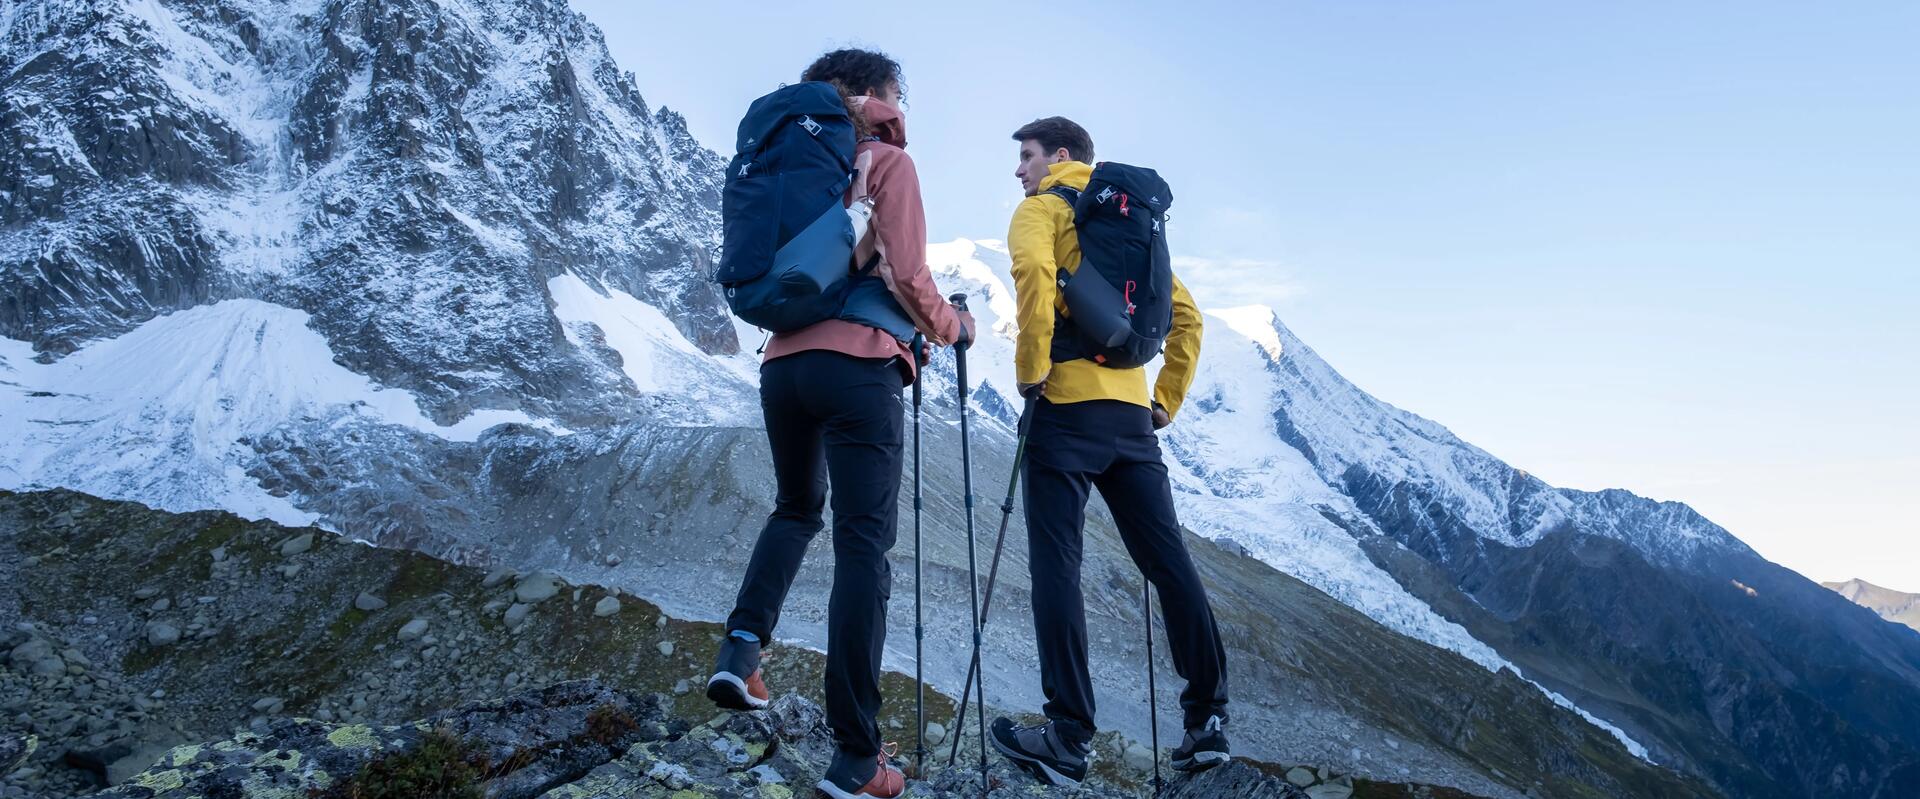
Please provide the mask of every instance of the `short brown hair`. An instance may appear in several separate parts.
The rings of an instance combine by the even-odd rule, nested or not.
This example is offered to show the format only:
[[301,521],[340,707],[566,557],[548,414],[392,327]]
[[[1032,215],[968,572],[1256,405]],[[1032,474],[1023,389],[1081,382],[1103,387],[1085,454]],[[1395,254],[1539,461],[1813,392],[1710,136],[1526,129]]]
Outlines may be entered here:
[[1084,128],[1061,115],[1034,120],[1015,131],[1012,137],[1017,143],[1035,139],[1049,153],[1064,147],[1071,158],[1084,163],[1093,163],[1094,149],[1090,136]]

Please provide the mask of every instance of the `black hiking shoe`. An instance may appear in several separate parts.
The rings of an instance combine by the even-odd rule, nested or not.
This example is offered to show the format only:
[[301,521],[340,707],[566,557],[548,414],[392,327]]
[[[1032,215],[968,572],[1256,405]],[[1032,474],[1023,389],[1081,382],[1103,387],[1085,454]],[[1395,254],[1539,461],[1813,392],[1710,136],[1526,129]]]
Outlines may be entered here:
[[1210,717],[1201,727],[1187,730],[1183,743],[1172,752],[1171,763],[1174,769],[1185,772],[1196,772],[1205,770],[1226,762],[1230,759],[1229,744],[1224,728],[1225,719],[1216,715]]
[[715,670],[707,685],[707,696],[720,707],[733,710],[751,710],[763,708],[769,703],[769,693],[763,680],[760,668],[760,644],[730,634],[723,639],[718,652]]
[[1017,726],[1008,718],[995,718],[991,728],[991,740],[994,748],[1018,766],[1045,784],[1066,787],[1077,787],[1086,778],[1092,751],[1088,745],[1068,742],[1053,721],[1031,726]]

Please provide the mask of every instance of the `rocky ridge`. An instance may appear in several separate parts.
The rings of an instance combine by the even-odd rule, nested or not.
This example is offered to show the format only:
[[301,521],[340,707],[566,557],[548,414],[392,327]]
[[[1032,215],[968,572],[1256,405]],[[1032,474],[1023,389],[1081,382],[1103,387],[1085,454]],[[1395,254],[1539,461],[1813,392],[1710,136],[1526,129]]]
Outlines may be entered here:
[[[508,799],[702,799],[783,799],[809,795],[835,748],[822,709],[796,694],[781,697],[764,710],[720,714],[696,723],[672,714],[673,702],[664,694],[636,695],[592,681],[575,681],[473,703],[401,725],[338,724],[299,718],[276,719],[261,730],[210,743],[181,746],[166,753],[149,769],[96,796],[102,799],[183,799],[285,796],[395,798],[422,795]],[[1355,794],[1351,779],[1297,767],[1277,776],[1241,762],[1196,775],[1172,777],[1158,794],[1167,799],[1232,796],[1284,799],[1346,799]],[[909,795],[937,799],[993,797],[1130,798],[1146,794],[1148,786],[1095,782],[1074,790],[1045,787],[996,759],[983,792],[979,773],[965,764],[909,779]],[[1395,796],[1391,790],[1369,790],[1368,796]]]
[[[766,716],[719,717],[698,690],[719,628],[671,619],[643,600],[595,586],[573,585],[546,572],[459,567],[412,552],[372,547],[321,531],[242,521],[219,511],[177,515],[62,491],[0,495],[0,657],[0,760],[21,762],[0,772],[0,798],[75,796],[108,785],[120,796],[221,796],[223,780],[261,797],[340,778],[381,754],[417,749],[425,731],[453,723],[479,764],[510,764],[516,791],[588,790],[591,786],[658,785],[662,758],[692,774],[681,788],[716,796],[759,795],[768,763],[790,783],[807,784],[820,766],[824,731],[805,696],[819,683],[820,658],[811,650],[779,644],[768,649],[769,682],[793,691],[779,710],[808,720],[783,761],[713,745],[730,734],[773,746]],[[1223,771],[1209,780],[1234,779],[1284,797],[1289,777],[1307,784],[1317,799],[1430,790],[1386,774],[1363,780],[1318,766]],[[1151,767],[1151,753],[1138,742],[1102,732],[1091,796],[1136,795]],[[627,717],[660,721],[651,734],[590,746],[579,734],[555,732],[608,702]],[[889,673],[883,728],[903,742],[913,737],[911,679]],[[523,738],[489,738],[479,715],[504,718],[531,712],[505,725]],[[926,790],[969,791],[961,770],[932,779]],[[952,699],[929,690],[929,719],[949,719]],[[997,778],[1022,796],[1032,783],[1004,768]],[[322,742],[358,741],[344,753],[318,750]],[[1394,756],[1419,757],[1411,740],[1390,747]],[[942,744],[946,730],[930,724],[930,744]],[[649,796],[647,790],[579,796]]]

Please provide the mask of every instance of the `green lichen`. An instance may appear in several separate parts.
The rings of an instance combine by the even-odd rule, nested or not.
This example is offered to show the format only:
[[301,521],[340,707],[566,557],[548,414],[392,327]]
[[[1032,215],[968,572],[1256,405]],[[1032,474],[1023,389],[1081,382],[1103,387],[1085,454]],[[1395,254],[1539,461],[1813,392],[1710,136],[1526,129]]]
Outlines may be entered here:
[[595,772],[578,781],[556,787],[542,795],[539,799],[608,799],[639,795],[639,783],[631,774],[616,772]]
[[179,789],[185,786],[185,777],[179,769],[168,769],[163,771],[149,771],[141,773],[132,778],[129,782],[134,785],[152,790],[156,793],[163,793]]
[[371,751],[380,747],[380,741],[370,726],[362,724],[357,724],[340,727],[329,732],[326,737],[331,746],[350,751]]
[[297,770],[304,757],[298,750],[282,750],[277,748],[262,753],[253,758],[250,765],[259,766],[276,766],[290,771]]

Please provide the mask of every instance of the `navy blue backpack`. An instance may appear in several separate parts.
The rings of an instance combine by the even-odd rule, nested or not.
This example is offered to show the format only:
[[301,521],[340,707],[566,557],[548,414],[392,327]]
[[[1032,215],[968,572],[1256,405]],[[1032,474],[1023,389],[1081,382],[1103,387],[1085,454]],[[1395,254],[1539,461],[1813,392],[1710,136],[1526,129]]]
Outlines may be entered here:
[[1060,268],[1056,277],[1068,314],[1057,318],[1049,359],[1057,363],[1084,358],[1114,369],[1143,366],[1160,353],[1171,326],[1173,289],[1170,256],[1165,234],[1166,211],[1173,199],[1170,187],[1154,170],[1105,161],[1095,167],[1084,192],[1060,185],[1048,189],[1073,207],[1082,260],[1076,273]]
[[775,333],[794,331],[827,319],[840,318],[883,329],[904,342],[912,338],[915,328],[873,270],[879,260],[877,255],[856,269],[854,227],[842,199],[855,177],[855,127],[837,90],[826,82],[805,82],[784,87],[754,101],[738,128],[735,156],[729,164],[722,196],[723,244],[715,276],[733,312],[748,323]]

